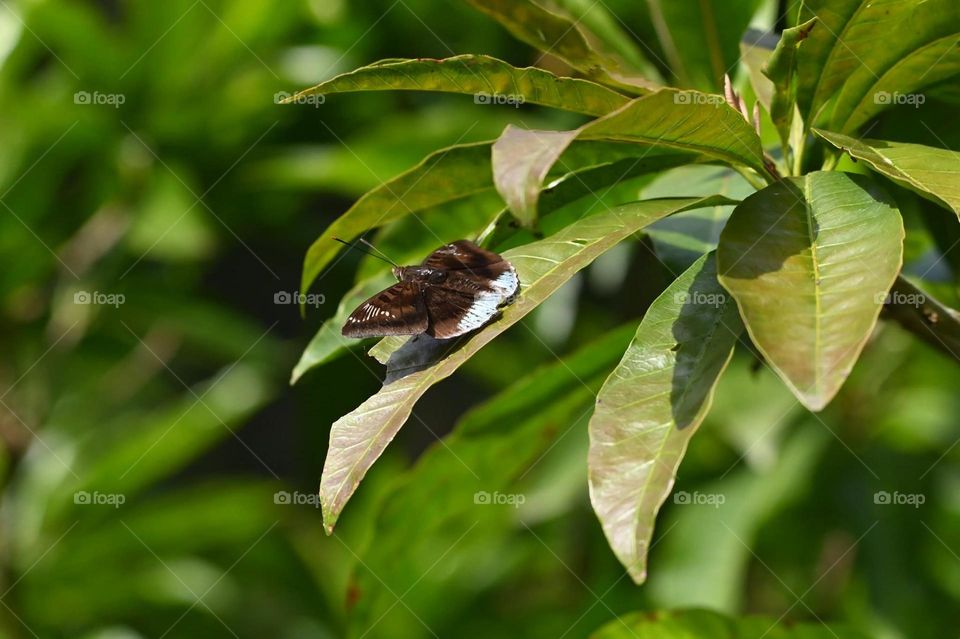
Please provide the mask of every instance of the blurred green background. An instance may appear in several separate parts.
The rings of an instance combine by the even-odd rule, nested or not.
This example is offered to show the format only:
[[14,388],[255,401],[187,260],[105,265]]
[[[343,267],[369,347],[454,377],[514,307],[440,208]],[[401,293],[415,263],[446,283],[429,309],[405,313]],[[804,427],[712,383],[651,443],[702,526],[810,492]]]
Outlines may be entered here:
[[[586,497],[586,422],[592,395],[670,273],[638,244],[612,252],[430,394],[358,491],[334,537],[324,536],[314,498],[330,424],[378,389],[380,369],[358,349],[288,385],[289,374],[302,348],[351,283],[360,255],[347,254],[319,280],[305,321],[292,302],[308,244],[358,196],[445,145],[495,138],[508,121],[555,128],[578,124],[570,114],[474,104],[470,97],[399,93],[337,95],[318,105],[278,106],[274,98],[381,58],[486,53],[526,67],[539,56],[463,3],[440,0],[166,0],[23,0],[0,5],[0,477],[0,637],[326,637],[355,636],[578,637],[627,612],[702,606],[733,614],[760,613],[789,620],[843,620],[878,637],[941,637],[960,622],[960,428],[960,369],[892,325],[882,327],[842,394],[823,415],[811,416],[747,350],[738,354],[721,383],[716,403],[681,467],[678,492],[724,496],[722,505],[668,502],[660,518],[648,584],[634,587],[609,550]],[[512,491],[526,496],[524,506],[475,505],[461,463],[495,465],[541,434],[549,444]],[[528,374],[532,385],[556,394],[557,408],[546,414],[524,414],[522,393],[478,406],[443,446],[436,444],[467,411]],[[644,194],[694,195],[720,177],[708,172],[674,173],[644,187]],[[647,3],[608,3],[661,58]],[[955,275],[945,261],[930,273],[943,295],[956,296]],[[773,27],[775,3],[748,2],[737,35],[755,13]],[[874,503],[877,491],[922,496],[923,505]],[[917,222],[912,255],[926,255],[936,240]],[[710,89],[710,74],[693,72],[672,81]]]

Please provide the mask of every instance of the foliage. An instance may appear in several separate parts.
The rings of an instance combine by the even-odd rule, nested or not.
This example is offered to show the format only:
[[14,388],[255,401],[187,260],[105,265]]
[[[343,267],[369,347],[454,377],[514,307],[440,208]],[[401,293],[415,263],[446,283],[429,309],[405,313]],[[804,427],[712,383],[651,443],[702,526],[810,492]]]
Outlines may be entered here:
[[[166,2],[13,0],[0,6],[0,243],[7,258],[0,280],[0,637],[681,636],[940,637],[956,626],[960,587],[957,429],[960,337],[957,197],[958,7],[949,0],[500,1],[172,0]],[[386,362],[406,340],[357,344],[339,336],[342,319],[362,298],[391,281],[385,265],[331,241],[366,236],[396,260],[413,264],[442,242],[477,237],[515,262],[525,288],[500,319],[458,344],[430,367],[381,387],[379,367],[359,347]],[[341,491],[331,489],[355,442],[370,449]],[[804,371],[830,359],[818,387],[806,394]],[[740,39],[750,26],[768,37]]]

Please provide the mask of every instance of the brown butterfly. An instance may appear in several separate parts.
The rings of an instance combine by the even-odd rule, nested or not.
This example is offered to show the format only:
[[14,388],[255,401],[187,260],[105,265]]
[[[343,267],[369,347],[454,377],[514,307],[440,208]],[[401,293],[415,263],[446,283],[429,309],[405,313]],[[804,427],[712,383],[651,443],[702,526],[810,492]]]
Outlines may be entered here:
[[512,264],[497,254],[482,248],[467,240],[460,240],[436,249],[418,266],[394,266],[393,273],[398,282],[362,303],[347,319],[342,330],[343,336],[359,338],[377,336],[426,334],[437,339],[447,339],[459,336],[481,327],[497,314],[500,307],[511,302],[519,289],[519,279]]

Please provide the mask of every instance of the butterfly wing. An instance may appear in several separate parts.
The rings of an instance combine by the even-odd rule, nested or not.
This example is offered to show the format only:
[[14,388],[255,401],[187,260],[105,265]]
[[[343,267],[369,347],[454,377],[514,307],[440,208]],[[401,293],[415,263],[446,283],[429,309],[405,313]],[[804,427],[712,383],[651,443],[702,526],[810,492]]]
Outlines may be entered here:
[[413,335],[423,333],[428,329],[429,321],[423,293],[419,284],[408,281],[395,284],[375,295],[360,305],[347,319],[342,329],[342,334],[347,337],[357,338],[396,335]]
[[519,281],[513,265],[496,253],[481,248],[464,239],[436,249],[422,265],[445,270],[447,275],[444,281],[427,289],[425,295],[430,323],[428,334],[440,339],[456,337],[481,327],[497,314],[499,307],[512,301],[519,288]]

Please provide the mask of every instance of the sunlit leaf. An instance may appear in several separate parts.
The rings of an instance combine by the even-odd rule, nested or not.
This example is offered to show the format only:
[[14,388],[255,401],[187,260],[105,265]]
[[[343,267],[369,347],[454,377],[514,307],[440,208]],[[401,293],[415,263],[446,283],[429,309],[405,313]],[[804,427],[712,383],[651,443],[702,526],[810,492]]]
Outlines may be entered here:
[[824,130],[814,129],[815,133],[835,146],[847,152],[853,157],[867,162],[877,171],[898,183],[952,210],[960,217],[960,152],[915,144],[866,139],[858,139]]
[[693,199],[652,200],[625,205],[584,219],[565,228],[549,238],[513,249],[503,254],[516,268],[522,286],[519,298],[504,310],[501,317],[472,336],[456,351],[438,363],[387,385],[359,407],[333,424],[320,490],[325,527],[331,531],[340,513],[366,472],[382,452],[408,418],[416,401],[434,384],[447,377],[482,347],[525,316],[575,274],[608,249],[649,224],[674,212],[720,203],[723,197]]
[[719,96],[690,91],[665,89],[633,101],[621,109],[575,130],[562,132],[530,131],[508,126],[494,145],[494,176],[498,190],[511,207],[513,214],[523,223],[532,223],[536,218],[537,199],[544,177],[573,140],[620,140],[641,145],[645,150],[641,155],[681,151],[689,153],[691,163],[707,158],[750,168],[766,176],[760,139],[750,125]]
[[874,326],[885,296],[902,265],[903,224],[895,204],[869,178],[837,172],[816,172],[774,184],[739,203],[723,231],[717,255],[721,282],[736,300],[749,333],[757,347],[802,403],[813,411],[820,410],[832,399],[850,372]]
[[[609,30],[604,38],[590,29],[587,22],[576,18],[558,7],[548,10],[533,0],[466,0],[472,5],[500,22],[513,35],[523,42],[563,60],[590,79],[623,89],[635,94],[647,93],[657,88],[653,67],[646,63],[638,49],[624,37],[611,38]],[[605,21],[611,29],[617,28],[612,18]],[[591,7],[594,24],[596,19],[595,13],[603,9]]]
[[[956,45],[960,35],[960,5],[952,0],[928,0],[924,2],[906,2],[890,0],[806,0],[801,11],[802,21],[816,16],[821,24],[812,31],[797,56],[797,96],[800,109],[807,127],[829,123],[831,129],[845,133],[853,131],[881,110],[897,103],[897,95],[908,96],[960,72],[960,53]],[[895,37],[879,37],[879,33],[897,34]]]
[[597,398],[597,405],[590,423],[589,471],[591,500],[612,549],[637,584],[646,578],[646,559],[657,512],[673,486],[674,477],[688,443],[708,410],[717,380],[729,360],[742,329],[736,305],[717,281],[716,261],[713,252],[700,258],[659,296],[649,308],[621,362],[606,381]]
[[[564,359],[534,371],[468,413],[458,423],[453,433],[434,445],[420,457],[413,469],[397,479],[397,488],[385,498],[375,524],[374,542],[362,554],[355,585],[362,594],[351,617],[358,635],[367,630],[390,610],[394,615],[382,623],[401,622],[395,615],[408,617],[381,583],[397,592],[408,591],[415,582],[419,586],[410,592],[408,602],[429,625],[451,607],[455,609],[462,600],[450,589],[458,583],[482,581],[492,568],[483,558],[495,551],[515,527],[516,506],[482,502],[484,494],[524,494],[526,486],[520,480],[537,466],[545,453],[589,412],[596,393],[630,341],[636,327],[630,325],[608,332]],[[443,562],[430,581],[418,581],[421,575],[439,561]],[[427,605],[439,597],[445,597],[444,608]],[[465,532],[466,536],[451,553],[447,552]],[[417,620],[408,619],[416,632]],[[421,507],[427,501],[432,505],[428,510]]]
[[627,98],[610,89],[586,80],[562,77],[536,67],[518,68],[495,58],[483,55],[462,55],[444,59],[421,59],[381,61],[338,76],[288,98],[288,102],[303,101],[306,97],[349,92],[395,90],[433,91],[471,94],[479,104],[516,104],[531,103],[595,116],[604,115],[626,104]]

